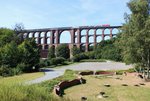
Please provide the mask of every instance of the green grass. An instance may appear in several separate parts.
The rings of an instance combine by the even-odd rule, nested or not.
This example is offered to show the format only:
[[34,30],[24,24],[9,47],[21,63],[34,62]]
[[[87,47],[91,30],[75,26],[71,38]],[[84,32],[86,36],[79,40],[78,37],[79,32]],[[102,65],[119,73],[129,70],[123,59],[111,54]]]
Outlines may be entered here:
[[27,73],[19,75],[8,77],[1,77],[0,80],[0,84],[4,84],[13,83],[20,83],[31,80],[38,78],[45,75],[44,74],[43,72],[37,72],[35,73]]
[[[111,78],[96,78],[92,76],[86,76],[84,77],[87,81],[87,83],[83,85],[80,85],[74,86],[65,90],[64,93],[65,93],[64,97],[71,98],[72,100],[73,101],[78,101],[80,100],[82,96],[84,96],[88,98],[88,101],[149,101],[150,97],[150,88],[148,83],[147,85],[138,87],[134,86],[135,83],[139,83],[138,81],[134,82],[133,82],[135,78],[123,78],[123,80],[119,80]],[[108,97],[106,98],[98,99],[97,97],[99,93],[99,92],[104,91]],[[112,86],[110,87],[105,87],[104,84],[109,84]],[[120,84],[125,83],[129,85],[127,86],[123,86]]]
[[38,77],[44,75],[43,73],[34,73],[24,74],[17,76],[2,78],[0,80],[0,101],[71,101],[67,98],[60,98],[53,95],[51,91],[50,93],[50,88],[52,92],[54,85],[63,80],[72,80],[70,79],[75,78],[75,75],[72,75],[76,72],[69,70],[67,70],[64,75],[53,80],[47,81],[41,84],[27,85],[19,82],[24,82],[24,81],[33,79]]
[[54,96],[53,94],[48,91],[47,90],[45,87],[43,87],[36,85],[27,85],[13,84],[15,85],[11,84],[8,85],[0,84],[0,101],[70,101],[69,99],[65,98],[65,99]]
[[48,89],[48,91],[52,92],[50,91],[52,91],[54,86],[60,82],[63,81],[67,80],[71,80],[77,78],[76,75],[77,72],[70,70],[66,70],[63,76],[58,77],[54,79],[47,81],[44,82],[39,84],[39,85]]

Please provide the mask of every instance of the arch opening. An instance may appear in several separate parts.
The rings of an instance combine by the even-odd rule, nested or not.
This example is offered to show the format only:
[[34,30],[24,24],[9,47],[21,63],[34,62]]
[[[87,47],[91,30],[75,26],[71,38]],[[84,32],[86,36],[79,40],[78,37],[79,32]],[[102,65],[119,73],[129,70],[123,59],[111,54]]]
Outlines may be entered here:
[[110,34],[110,29],[105,29],[104,32],[105,36],[107,34]]
[[45,32],[41,32],[43,33],[40,33],[40,37],[44,37],[45,36]]
[[27,32],[26,34],[25,32],[23,35],[23,38],[27,38],[28,36]]
[[102,29],[97,29],[96,34],[99,35],[100,34],[101,36],[102,32]]
[[90,29],[88,34],[90,35],[94,35],[94,29]]
[[71,35],[69,31],[64,31],[60,34],[59,41],[60,39],[60,43],[71,43]]
[[102,41],[102,36],[97,36],[96,40],[97,42],[98,43]]
[[119,32],[120,31],[116,28],[115,27],[112,31],[112,34],[118,34]]
[[44,38],[41,38],[40,40],[40,44],[44,44]]
[[81,31],[81,36],[84,35],[86,35],[87,31],[87,29],[86,31],[85,29]]
[[90,36],[89,39],[89,43],[94,43],[94,36]]
[[89,47],[89,51],[93,51],[94,49],[94,44],[90,44]]
[[86,43],[86,37],[82,37],[81,39],[81,43]]
[[75,43],[77,43],[78,32],[76,30],[75,35]]
[[80,46],[81,52],[85,52],[86,48],[85,44],[81,44]]
[[35,38],[35,41],[38,45],[38,40],[39,39]]
[[46,37],[50,37],[51,36],[51,32],[47,32],[46,35]]
[[47,38],[46,44],[50,44],[50,38]]
[[110,40],[111,39],[110,36],[105,36],[104,40],[105,39],[106,40]]
[[29,36],[27,37],[32,38],[33,34],[34,33],[29,33]]
[[39,33],[37,31],[34,35],[35,38],[39,37]]

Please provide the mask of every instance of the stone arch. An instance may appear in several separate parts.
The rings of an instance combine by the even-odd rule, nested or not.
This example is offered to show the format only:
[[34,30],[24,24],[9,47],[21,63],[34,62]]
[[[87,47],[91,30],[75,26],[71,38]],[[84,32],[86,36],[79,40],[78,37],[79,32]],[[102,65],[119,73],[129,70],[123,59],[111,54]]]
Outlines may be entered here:
[[112,34],[118,34],[119,33],[119,29],[115,28],[113,29],[112,30]]
[[82,31],[81,29],[81,36],[84,35],[88,34],[87,33],[87,30],[83,29]]
[[110,29],[106,28],[104,31],[104,34],[110,34]]
[[24,33],[23,36],[23,38],[28,38],[28,33]]
[[96,41],[97,39],[97,43],[101,42],[102,40],[102,36],[97,36]]
[[81,43],[86,43],[86,36],[82,36],[84,37],[81,37]]
[[71,35],[70,31],[64,31],[62,32],[61,32],[59,37],[60,43],[71,43]]
[[101,36],[102,33],[102,29],[97,29],[96,34],[100,34]]
[[44,44],[44,38],[40,38],[40,44]]
[[46,33],[46,37],[50,37],[51,36],[51,32],[50,31]]
[[90,29],[88,33],[90,35],[94,35],[94,31],[96,31],[94,29]]
[[107,35],[107,36],[104,37],[104,40],[110,40],[111,38],[111,37]]
[[91,43],[89,45],[89,51],[93,51],[94,49],[94,45],[95,44]]
[[83,52],[85,52],[86,48],[86,44],[84,43],[83,42],[80,46],[80,50]]
[[94,43],[94,36],[90,36],[89,39],[89,43]]
[[45,36],[45,32],[41,32],[40,35],[40,37],[44,37]]
[[39,32],[36,32],[34,35],[35,38],[39,37]]
[[46,44],[50,44],[50,39],[49,36],[46,40]]
[[31,33],[33,32],[29,33],[28,37],[31,38],[33,38],[33,33]]
[[39,39],[35,38],[35,41],[38,45],[38,40]]

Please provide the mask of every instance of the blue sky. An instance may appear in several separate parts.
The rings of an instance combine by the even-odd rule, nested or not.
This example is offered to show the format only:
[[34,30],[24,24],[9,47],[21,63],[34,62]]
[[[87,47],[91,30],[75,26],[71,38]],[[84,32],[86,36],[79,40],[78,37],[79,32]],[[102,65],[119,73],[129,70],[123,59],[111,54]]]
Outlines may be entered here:
[[13,26],[17,23],[23,23],[26,29],[42,28],[61,27],[71,27],[69,26],[75,27],[79,26],[96,25],[108,24],[113,25],[120,25],[125,22],[123,16],[125,12],[130,13],[130,12],[126,4],[130,0],[1,0],[0,5],[0,13],[1,17],[0,18],[0,27],[4,27],[13,28]]

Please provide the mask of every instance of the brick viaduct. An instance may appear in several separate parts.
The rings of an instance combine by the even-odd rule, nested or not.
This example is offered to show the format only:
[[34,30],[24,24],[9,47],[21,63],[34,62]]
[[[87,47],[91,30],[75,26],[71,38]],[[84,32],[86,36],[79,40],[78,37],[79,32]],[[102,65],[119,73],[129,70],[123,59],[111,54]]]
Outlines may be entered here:
[[[81,49],[82,46],[85,45],[85,51],[87,51],[89,50],[89,46],[92,45],[96,46],[97,43],[101,41],[96,38],[101,37],[102,40],[105,40],[105,37],[114,38],[112,37],[116,36],[116,33],[113,33],[114,28],[115,29],[119,30],[121,26],[115,26],[103,25],[101,26],[87,26],[73,27],[69,27],[51,28],[39,29],[23,30],[20,32],[23,36],[23,38],[35,38],[36,42],[41,49],[41,57],[45,58],[47,57],[48,49],[49,47],[53,46],[57,47],[60,43],[60,39],[61,33],[62,35],[64,31],[68,31],[70,33],[71,41],[70,43],[66,43],[68,44],[70,49],[75,45],[79,48]],[[89,41],[90,37],[93,37],[92,42]],[[85,37],[85,42],[82,42],[82,38]],[[83,36],[82,31],[85,31],[85,33]],[[93,30],[93,31],[91,34],[90,31]],[[107,32],[104,31],[107,30]]]

